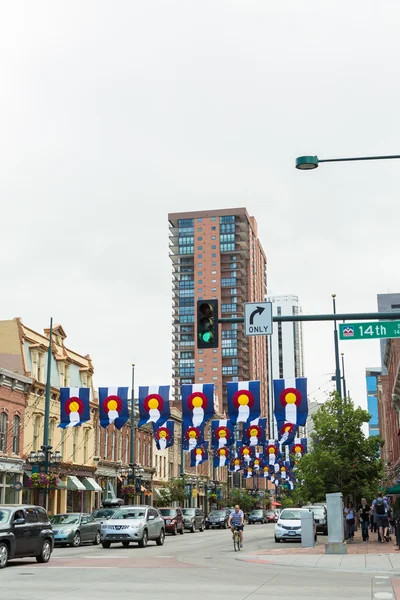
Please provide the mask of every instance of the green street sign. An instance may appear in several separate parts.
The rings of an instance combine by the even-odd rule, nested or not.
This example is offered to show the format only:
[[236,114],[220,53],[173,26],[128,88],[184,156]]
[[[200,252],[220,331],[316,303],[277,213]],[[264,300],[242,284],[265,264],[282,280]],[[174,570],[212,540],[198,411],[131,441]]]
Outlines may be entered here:
[[339,336],[341,340],[352,340],[390,338],[400,338],[400,321],[376,321],[374,322],[364,322],[339,324]]

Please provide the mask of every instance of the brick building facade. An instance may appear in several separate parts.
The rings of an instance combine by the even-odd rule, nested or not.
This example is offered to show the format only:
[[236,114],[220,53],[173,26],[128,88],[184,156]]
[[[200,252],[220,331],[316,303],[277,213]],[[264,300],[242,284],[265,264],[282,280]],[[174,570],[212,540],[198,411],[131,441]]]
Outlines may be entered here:
[[380,436],[384,443],[382,449],[382,456],[389,480],[400,478],[400,366],[400,339],[388,339],[385,348],[384,362],[387,370],[388,375],[381,375],[378,395],[378,403]]

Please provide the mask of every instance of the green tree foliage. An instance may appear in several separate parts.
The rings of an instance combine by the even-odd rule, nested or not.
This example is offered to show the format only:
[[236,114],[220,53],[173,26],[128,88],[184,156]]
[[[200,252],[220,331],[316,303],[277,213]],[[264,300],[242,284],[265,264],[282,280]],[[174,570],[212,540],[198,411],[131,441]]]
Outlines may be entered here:
[[186,497],[186,488],[184,480],[180,478],[173,478],[161,488],[159,490],[161,498],[165,506],[169,506],[174,502],[179,502],[183,507]]
[[251,511],[254,507],[256,503],[256,499],[248,494],[247,490],[239,488],[231,488],[227,494],[226,502],[227,506],[232,507],[239,505],[241,509],[245,512]]
[[296,477],[300,483],[296,490],[296,499],[306,502],[316,502],[325,499],[325,494],[341,491],[345,502],[351,494],[358,502],[363,495],[371,501],[378,488],[378,482],[382,475],[382,463],[379,456],[381,441],[378,437],[366,438],[361,428],[363,424],[368,422],[371,417],[368,412],[360,408],[355,408],[352,402],[348,399],[342,399],[334,392],[330,399],[313,415],[314,429],[312,436],[312,451],[305,455],[297,464]]

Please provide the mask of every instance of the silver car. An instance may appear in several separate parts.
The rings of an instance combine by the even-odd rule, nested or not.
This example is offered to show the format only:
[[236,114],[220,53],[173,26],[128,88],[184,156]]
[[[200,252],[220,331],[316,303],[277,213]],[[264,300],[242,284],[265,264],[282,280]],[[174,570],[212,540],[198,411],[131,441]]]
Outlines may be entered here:
[[141,547],[146,547],[149,540],[155,541],[157,545],[163,546],[165,538],[165,528],[164,521],[157,510],[147,505],[141,506],[127,506],[119,508],[112,517],[101,524],[101,541],[103,548],[108,548],[114,543],[122,543],[123,547],[127,547],[133,542],[137,543]]

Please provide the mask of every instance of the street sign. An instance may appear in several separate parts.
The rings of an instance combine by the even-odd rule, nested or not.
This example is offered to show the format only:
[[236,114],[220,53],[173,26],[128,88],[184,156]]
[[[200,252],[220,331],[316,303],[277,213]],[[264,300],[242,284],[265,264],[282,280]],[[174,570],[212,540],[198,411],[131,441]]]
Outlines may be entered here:
[[262,302],[260,303],[245,303],[244,308],[245,333],[247,336],[264,335],[272,335],[272,303],[268,302]]
[[381,321],[369,322],[349,323],[339,324],[339,335],[341,340],[379,339],[384,338],[400,338],[400,320],[395,321]]

